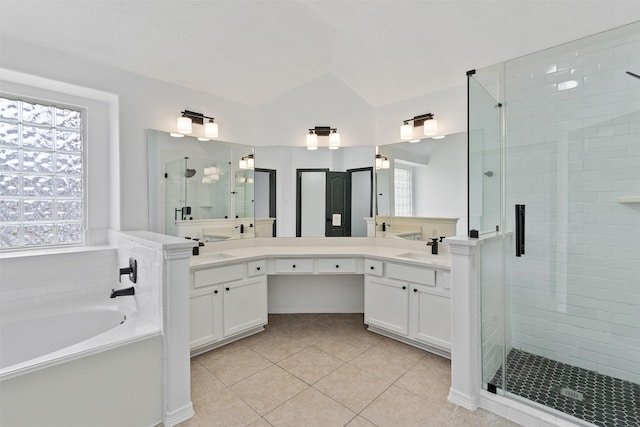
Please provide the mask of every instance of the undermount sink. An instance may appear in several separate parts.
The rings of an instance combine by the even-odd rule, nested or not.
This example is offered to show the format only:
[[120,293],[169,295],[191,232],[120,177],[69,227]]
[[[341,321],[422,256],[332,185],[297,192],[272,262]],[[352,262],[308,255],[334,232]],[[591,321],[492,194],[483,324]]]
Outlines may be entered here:
[[432,260],[434,255],[430,254],[431,253],[413,252],[409,252],[398,255],[397,256],[397,257],[410,259],[421,260]]

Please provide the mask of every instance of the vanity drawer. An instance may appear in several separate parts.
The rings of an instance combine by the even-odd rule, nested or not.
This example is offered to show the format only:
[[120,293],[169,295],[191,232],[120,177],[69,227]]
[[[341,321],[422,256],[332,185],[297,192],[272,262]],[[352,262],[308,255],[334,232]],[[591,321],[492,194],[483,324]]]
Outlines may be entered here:
[[381,261],[377,261],[373,260],[365,259],[365,263],[364,270],[365,274],[367,274],[377,276],[383,276],[384,271],[383,270],[383,262]]
[[247,265],[247,273],[248,277],[252,277],[266,274],[266,269],[267,269],[265,260],[259,260],[261,261],[257,261],[249,262]]
[[435,269],[424,268],[400,264],[387,263],[386,269],[387,273],[387,277],[398,280],[407,281],[430,286],[435,286],[436,283],[435,278]]
[[313,273],[313,259],[276,259],[275,262],[275,270],[276,274],[283,273]]
[[318,260],[318,273],[356,273],[356,260],[352,258],[330,258],[328,259],[322,258]]
[[196,271],[194,273],[194,287],[196,288],[243,279],[245,271],[245,264],[237,264],[228,266]]

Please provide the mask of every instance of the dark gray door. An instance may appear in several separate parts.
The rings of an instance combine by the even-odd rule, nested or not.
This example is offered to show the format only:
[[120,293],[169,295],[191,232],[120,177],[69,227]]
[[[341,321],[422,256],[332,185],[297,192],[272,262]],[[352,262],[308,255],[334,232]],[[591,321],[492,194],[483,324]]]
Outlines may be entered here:
[[338,237],[351,236],[351,193],[350,174],[347,172],[327,172],[326,183],[326,218],[325,237]]

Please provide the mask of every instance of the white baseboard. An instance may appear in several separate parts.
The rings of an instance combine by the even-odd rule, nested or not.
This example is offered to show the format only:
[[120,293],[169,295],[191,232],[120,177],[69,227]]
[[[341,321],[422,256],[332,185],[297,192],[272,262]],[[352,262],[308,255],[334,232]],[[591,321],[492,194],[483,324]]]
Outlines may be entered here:
[[451,403],[455,404],[469,410],[477,410],[478,406],[475,398],[459,392],[453,389],[450,389],[448,399]]
[[165,427],[172,427],[184,421],[189,419],[195,415],[191,401],[188,404],[176,410],[166,413],[163,422]]

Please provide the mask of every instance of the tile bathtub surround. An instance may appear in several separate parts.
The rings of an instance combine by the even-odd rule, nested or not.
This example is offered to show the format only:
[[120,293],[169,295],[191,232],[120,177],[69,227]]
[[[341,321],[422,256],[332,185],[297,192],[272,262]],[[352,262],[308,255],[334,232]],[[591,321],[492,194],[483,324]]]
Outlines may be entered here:
[[266,331],[193,358],[191,362],[191,397],[196,413],[193,418],[180,424],[181,427],[206,426],[298,426],[306,425],[327,426],[476,426],[513,427],[518,425],[483,410],[469,411],[447,402],[450,383],[450,364],[448,360],[367,331],[361,314],[290,314],[286,315],[270,315]]
[[123,288],[134,286],[136,293],[135,297],[138,305],[139,312],[149,321],[160,328],[162,324],[162,285],[163,249],[151,243],[146,244],[142,241],[131,237],[124,233],[114,233],[116,244],[118,248],[118,268],[127,267],[130,256],[137,260],[137,280],[135,284],[130,281],[126,275],[122,276],[120,284],[116,280],[116,285]]
[[11,257],[0,259],[0,311],[7,311],[51,304],[89,300],[102,297],[108,298],[111,289],[117,281],[117,253],[115,248],[92,248],[87,251]]

